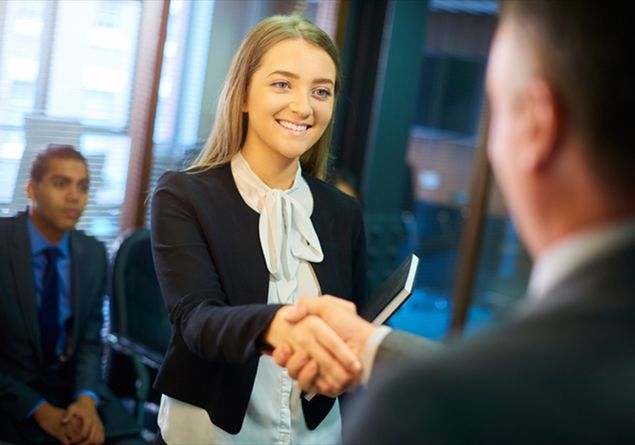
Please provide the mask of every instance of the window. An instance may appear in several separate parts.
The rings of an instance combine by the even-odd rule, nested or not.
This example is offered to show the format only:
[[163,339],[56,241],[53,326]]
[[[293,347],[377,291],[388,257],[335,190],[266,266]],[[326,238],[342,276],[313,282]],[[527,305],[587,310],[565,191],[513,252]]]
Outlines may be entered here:
[[[478,127],[484,100],[483,81],[489,45],[496,23],[496,3],[487,1],[465,2],[450,2],[436,0],[429,3],[425,40],[422,52],[423,63],[420,80],[416,113],[409,139],[405,161],[409,169],[408,198],[402,217],[406,235],[401,257],[413,249],[420,256],[420,264],[416,287],[412,297],[390,320],[390,324],[430,338],[441,339],[446,335],[451,320],[458,254],[468,204],[471,197],[470,189]],[[498,210],[487,226],[485,243],[489,245],[483,252],[474,304],[469,308],[467,330],[472,330],[492,319],[494,300],[503,301],[502,297],[492,290],[499,272],[514,268],[512,256],[492,254],[492,246],[496,252],[502,239],[513,239],[505,213]]]
[[116,94],[112,92],[96,91],[87,90],[84,94],[84,100],[83,111],[80,115],[83,117],[82,121],[88,124],[92,123],[97,125],[105,123],[112,122],[117,115],[115,106],[116,104]]
[[485,313],[494,315],[502,313],[525,295],[531,269],[533,262],[522,244],[502,198],[500,191],[494,182],[489,191],[489,204],[486,216],[484,232],[479,255],[475,287],[472,297],[472,309],[468,312],[467,325],[480,325],[479,314]]
[[12,80],[7,100],[6,107],[8,113],[5,118],[6,123],[20,124],[23,114],[30,112],[33,108],[35,93],[35,83],[33,82],[20,80]]
[[77,1],[61,0],[54,3],[46,1],[7,1],[0,5],[0,112],[0,214],[12,214],[25,208],[27,200],[24,190],[31,162],[35,154],[49,143],[65,143],[75,145],[87,158],[91,175],[91,187],[88,206],[78,226],[108,243],[118,234],[120,208],[125,191],[130,144],[127,130],[140,17],[142,3],[138,0],[98,1],[94,0]]
[[106,0],[101,0],[98,5],[94,10],[95,23],[95,27],[112,28],[119,28],[121,25],[124,5],[118,1]]
[[33,110],[35,103],[35,85],[40,67],[41,51],[41,35],[44,22],[45,2],[22,2],[10,1],[0,6],[0,126],[19,126],[23,124],[22,115]]

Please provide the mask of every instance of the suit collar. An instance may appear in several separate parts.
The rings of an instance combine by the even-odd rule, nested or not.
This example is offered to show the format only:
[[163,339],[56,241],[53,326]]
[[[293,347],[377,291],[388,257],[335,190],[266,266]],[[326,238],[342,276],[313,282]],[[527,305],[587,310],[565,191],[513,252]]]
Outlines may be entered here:
[[[33,275],[31,244],[28,226],[28,213],[20,212],[15,216],[10,236],[12,240],[10,260],[18,292],[18,303],[34,348],[40,360],[43,360],[41,348],[36,292]],[[73,351],[77,344],[78,334],[76,326],[82,309],[81,299],[77,298],[76,291],[79,287],[79,280],[82,275],[81,268],[91,263],[84,259],[84,249],[76,231],[71,231],[65,236],[68,251],[71,255],[70,294],[72,309],[73,327],[70,336],[72,340],[71,347]]]
[[85,258],[85,250],[83,245],[79,239],[79,232],[74,230],[69,233],[69,247],[71,258],[70,287],[70,296],[72,308],[72,312],[71,316],[73,320],[72,331],[67,333],[72,341],[71,346],[71,350],[75,350],[77,345],[79,333],[77,327],[80,320],[85,318],[82,311],[88,307],[82,304],[81,296],[77,294],[76,290],[81,289],[80,284],[81,277],[87,275],[81,269],[87,267],[91,267],[91,263],[89,258]]
[[589,259],[556,284],[540,299],[525,298],[517,305],[512,315],[519,319],[530,316],[539,316],[543,314],[565,308],[575,308],[579,309],[585,305],[589,305],[595,308],[604,305],[614,305],[620,299],[625,300],[621,304],[627,302],[632,306],[632,270],[635,263],[635,239],[621,246],[610,249]]
[[17,298],[27,330],[33,344],[34,349],[40,360],[43,360],[40,342],[39,328],[37,314],[36,291],[33,276],[33,272],[31,248],[27,223],[27,216],[26,212],[20,212],[15,216],[12,227],[10,236],[11,240],[11,252],[10,257],[11,265],[18,293]]
[[534,266],[530,277],[528,294],[532,298],[541,299],[558,284],[588,264],[619,250],[622,246],[635,243],[635,219],[630,219],[614,225],[573,235],[560,242],[540,256]]

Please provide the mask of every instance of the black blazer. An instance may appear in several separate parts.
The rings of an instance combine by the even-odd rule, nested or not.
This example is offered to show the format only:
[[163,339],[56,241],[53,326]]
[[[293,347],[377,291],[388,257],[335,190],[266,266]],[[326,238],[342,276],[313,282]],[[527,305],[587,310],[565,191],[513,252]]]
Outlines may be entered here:
[[[259,358],[258,339],[268,326],[280,305],[267,305],[269,275],[260,244],[258,227],[259,215],[243,201],[233,180],[230,163],[201,173],[167,172],[160,178],[152,202],[152,239],[155,267],[172,325],[172,335],[165,359],[155,382],[155,388],[164,394],[205,409],[215,425],[231,433],[240,431],[252,389]],[[324,253],[324,261],[312,265],[323,293],[336,295],[361,304],[365,294],[365,237],[360,207],[354,200],[321,181],[304,175],[314,197],[314,209],[311,218]],[[310,428],[315,428],[330,410],[334,399],[316,397],[311,403],[303,402],[304,415]]]
[[[418,348],[421,362],[396,369],[382,382],[373,382],[353,413],[353,425],[345,443],[516,444],[635,444],[635,300],[635,242],[618,250],[597,258],[574,273],[530,309],[518,312],[507,322],[446,350],[432,354],[428,342],[423,342]],[[377,353],[378,364],[401,348],[416,349],[413,339],[395,331],[385,339]]]

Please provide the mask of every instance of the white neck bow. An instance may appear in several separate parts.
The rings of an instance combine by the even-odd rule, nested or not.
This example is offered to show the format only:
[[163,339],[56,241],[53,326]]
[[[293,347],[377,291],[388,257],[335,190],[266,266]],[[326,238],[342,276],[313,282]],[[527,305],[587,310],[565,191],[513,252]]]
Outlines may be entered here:
[[260,214],[259,223],[259,231],[261,246],[267,267],[277,288],[278,302],[287,303],[294,300],[297,287],[297,273],[300,261],[320,262],[324,259],[320,243],[310,218],[313,208],[313,197],[307,184],[302,177],[300,164],[298,167],[295,180],[291,188],[287,190],[271,189],[253,172],[240,152],[231,159],[232,172],[240,194],[248,205]]

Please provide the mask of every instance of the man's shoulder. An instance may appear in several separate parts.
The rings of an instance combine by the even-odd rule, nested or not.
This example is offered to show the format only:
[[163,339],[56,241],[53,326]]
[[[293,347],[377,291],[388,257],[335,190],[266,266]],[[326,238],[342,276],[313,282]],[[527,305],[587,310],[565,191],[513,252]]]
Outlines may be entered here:
[[9,217],[0,217],[0,232],[4,232],[10,229],[14,222],[15,218],[16,217],[13,216]]
[[105,252],[105,248],[104,244],[95,237],[86,233],[80,229],[72,229],[69,233],[72,246],[81,246],[83,250],[93,252]]
[[515,316],[460,341],[435,356],[433,360],[421,360],[417,366],[424,372],[461,379],[469,375],[472,384],[486,388],[521,385],[520,380],[539,382],[550,385],[576,378],[572,371],[583,365],[590,369],[613,360],[617,366],[635,354],[635,345],[624,344],[623,339],[635,337],[635,301],[627,307],[622,305],[579,305],[572,302],[543,311]]
[[27,223],[26,212],[22,211],[10,216],[0,217],[0,234],[4,235],[6,234],[7,241],[11,239],[15,236],[16,230],[22,230],[27,231]]
[[26,224],[27,218],[26,220],[26,215],[27,215],[25,211],[20,211],[12,215],[0,217],[0,227],[6,228],[11,226],[17,223],[22,223]]

